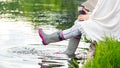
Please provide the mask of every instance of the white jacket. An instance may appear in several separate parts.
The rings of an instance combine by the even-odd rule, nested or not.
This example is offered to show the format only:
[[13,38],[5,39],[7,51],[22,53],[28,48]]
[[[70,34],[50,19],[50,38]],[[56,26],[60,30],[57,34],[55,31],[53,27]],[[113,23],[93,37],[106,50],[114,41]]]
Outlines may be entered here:
[[80,23],[79,25],[84,29],[85,33],[89,39],[90,38],[91,40],[95,40],[98,41],[104,39],[102,38],[106,36],[109,37],[113,37],[118,40],[120,41],[120,0],[98,0],[98,2],[95,8],[90,16],[90,19],[86,21],[80,22]]

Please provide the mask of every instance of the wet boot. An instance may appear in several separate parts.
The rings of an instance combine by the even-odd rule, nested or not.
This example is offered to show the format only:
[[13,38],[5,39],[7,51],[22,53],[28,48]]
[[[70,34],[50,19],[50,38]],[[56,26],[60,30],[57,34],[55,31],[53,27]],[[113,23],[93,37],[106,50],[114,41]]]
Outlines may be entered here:
[[69,55],[67,56],[69,57],[72,58],[70,57],[75,57],[75,52],[79,44],[80,38],[79,39],[75,38],[71,38],[69,41],[68,47],[67,48],[65,52],[62,53]]
[[45,34],[42,30],[43,29],[39,29],[38,32],[39,32],[39,36],[40,36],[44,45],[48,45],[50,43],[56,42],[64,40],[61,36],[60,38],[60,32],[55,32],[49,35]]

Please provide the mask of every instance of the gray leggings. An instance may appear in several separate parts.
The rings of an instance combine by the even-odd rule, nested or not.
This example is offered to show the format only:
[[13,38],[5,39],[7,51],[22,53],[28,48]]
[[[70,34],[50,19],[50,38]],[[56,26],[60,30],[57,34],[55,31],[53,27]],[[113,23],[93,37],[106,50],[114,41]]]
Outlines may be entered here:
[[68,39],[74,37],[81,37],[81,36],[84,32],[84,31],[79,24],[81,22],[77,20],[73,23],[75,24],[70,28],[62,31],[62,33],[64,37],[64,39]]

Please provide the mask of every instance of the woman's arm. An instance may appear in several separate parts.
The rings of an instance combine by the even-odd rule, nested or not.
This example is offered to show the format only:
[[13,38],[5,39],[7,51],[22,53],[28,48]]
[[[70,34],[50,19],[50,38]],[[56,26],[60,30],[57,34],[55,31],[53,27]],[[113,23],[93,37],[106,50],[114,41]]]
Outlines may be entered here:
[[80,6],[82,9],[78,11],[79,13],[77,14],[79,14],[77,19],[81,21],[88,20],[89,18],[89,13],[92,12],[92,11],[95,7],[97,3],[98,0],[88,0],[81,5]]

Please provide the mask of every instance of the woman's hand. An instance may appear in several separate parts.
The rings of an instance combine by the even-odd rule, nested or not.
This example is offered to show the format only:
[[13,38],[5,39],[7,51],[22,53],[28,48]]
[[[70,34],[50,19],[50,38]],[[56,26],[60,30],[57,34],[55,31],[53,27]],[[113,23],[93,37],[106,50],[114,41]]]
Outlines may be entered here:
[[78,16],[78,20],[83,21],[84,21],[89,19],[89,15],[85,14],[86,15],[80,15]]
[[90,19],[89,18],[89,13],[88,15],[89,11],[83,7],[82,9],[85,13],[86,14],[81,14],[78,16],[78,20],[82,21]]

